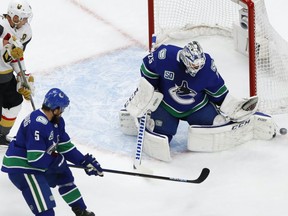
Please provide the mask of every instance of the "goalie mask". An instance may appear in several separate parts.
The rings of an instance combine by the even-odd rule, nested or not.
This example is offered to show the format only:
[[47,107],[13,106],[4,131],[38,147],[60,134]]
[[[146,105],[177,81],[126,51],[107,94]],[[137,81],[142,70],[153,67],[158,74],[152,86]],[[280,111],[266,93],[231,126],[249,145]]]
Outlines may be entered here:
[[57,88],[53,88],[49,90],[45,96],[43,103],[43,105],[44,105],[52,110],[54,110],[58,108],[60,108],[61,113],[65,111],[63,110],[69,105],[70,101],[68,97],[64,92]]
[[205,64],[206,58],[204,53],[203,52],[202,48],[198,42],[194,41],[191,41],[193,42],[189,42],[180,52],[180,56],[179,57],[186,67],[186,73],[187,73],[194,77],[196,75],[198,71],[202,69]]
[[19,20],[19,22],[13,24],[18,24],[26,18],[29,23],[31,20],[33,15],[32,13],[32,9],[29,3],[25,0],[11,0],[8,6],[7,14],[11,17],[12,21],[14,16],[18,16]]

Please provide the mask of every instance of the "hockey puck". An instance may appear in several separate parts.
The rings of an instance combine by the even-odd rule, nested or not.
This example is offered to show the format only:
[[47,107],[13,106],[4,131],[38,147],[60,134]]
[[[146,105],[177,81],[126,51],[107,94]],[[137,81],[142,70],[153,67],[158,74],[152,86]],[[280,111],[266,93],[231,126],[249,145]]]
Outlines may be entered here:
[[287,133],[287,129],[285,128],[281,128],[279,131],[281,135],[286,135]]

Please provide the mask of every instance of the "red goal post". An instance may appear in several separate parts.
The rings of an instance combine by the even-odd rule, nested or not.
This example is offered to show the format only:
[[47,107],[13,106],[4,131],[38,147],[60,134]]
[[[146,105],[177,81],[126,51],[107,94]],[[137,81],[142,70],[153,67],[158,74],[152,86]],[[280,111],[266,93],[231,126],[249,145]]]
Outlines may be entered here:
[[267,112],[271,114],[288,113],[288,44],[274,29],[269,22],[264,0],[148,0],[149,47],[151,48],[153,33],[157,36],[157,44],[168,43],[169,40],[177,40],[186,37],[192,40],[193,37],[201,35],[209,36],[220,35],[234,39],[235,49],[244,55],[249,59],[249,82],[250,96],[258,94],[260,101],[260,111]]

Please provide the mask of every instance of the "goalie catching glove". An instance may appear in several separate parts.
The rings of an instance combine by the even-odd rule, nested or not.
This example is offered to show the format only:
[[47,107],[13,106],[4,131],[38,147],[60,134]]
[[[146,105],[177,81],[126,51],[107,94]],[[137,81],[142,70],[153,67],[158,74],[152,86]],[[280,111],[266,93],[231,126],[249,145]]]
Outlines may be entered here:
[[91,154],[86,154],[82,163],[81,164],[85,169],[86,174],[90,176],[93,175],[97,176],[98,174],[101,178],[102,177],[104,176],[103,171],[100,164],[97,161]]
[[[35,89],[34,84],[34,77],[30,74],[25,74],[25,77],[23,78],[21,74],[22,73],[18,73],[17,78],[17,89],[18,93],[20,93],[26,100],[30,100],[31,94],[33,97]],[[24,79],[26,78],[27,84],[26,83]]]
[[255,96],[248,98],[238,99],[234,97],[230,94],[228,93],[225,98],[221,106],[220,107],[220,111],[224,116],[229,118],[231,121],[236,122],[240,122],[248,119],[257,111],[258,105],[258,98],[259,97]]

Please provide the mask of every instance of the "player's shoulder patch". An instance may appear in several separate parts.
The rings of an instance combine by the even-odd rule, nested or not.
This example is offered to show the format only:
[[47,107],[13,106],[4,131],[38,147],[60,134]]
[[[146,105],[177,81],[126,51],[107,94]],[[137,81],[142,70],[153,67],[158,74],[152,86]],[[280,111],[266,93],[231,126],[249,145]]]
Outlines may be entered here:
[[217,71],[217,68],[215,64],[214,59],[211,59],[211,70],[215,72]]
[[39,116],[36,118],[36,122],[43,123],[41,124],[47,125],[48,123],[47,117],[46,119],[44,116]]
[[166,56],[167,50],[168,49],[164,48],[160,50],[159,49],[158,55],[158,59],[163,59],[161,60],[166,59]]

